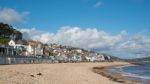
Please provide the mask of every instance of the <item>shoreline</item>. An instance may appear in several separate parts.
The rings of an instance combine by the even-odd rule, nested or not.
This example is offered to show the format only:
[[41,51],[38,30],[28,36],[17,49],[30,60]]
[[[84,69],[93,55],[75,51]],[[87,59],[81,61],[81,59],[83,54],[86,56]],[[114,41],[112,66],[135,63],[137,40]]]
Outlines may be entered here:
[[142,84],[137,81],[129,80],[128,80],[123,77],[125,76],[123,76],[119,73],[114,73],[106,70],[107,68],[114,67],[119,67],[132,66],[137,66],[131,63],[129,64],[125,65],[127,64],[117,65],[108,66],[94,67],[93,66],[92,71],[103,76],[104,77],[106,77],[113,81],[120,83],[127,84]]
[[121,84],[123,83],[115,82],[105,77],[93,72],[92,69],[93,67],[100,66],[106,67],[110,66],[123,65],[129,65],[129,63],[125,62],[99,62],[97,63],[66,63],[48,64],[24,64],[10,65],[0,66],[0,84],[104,84],[102,83],[109,84]]

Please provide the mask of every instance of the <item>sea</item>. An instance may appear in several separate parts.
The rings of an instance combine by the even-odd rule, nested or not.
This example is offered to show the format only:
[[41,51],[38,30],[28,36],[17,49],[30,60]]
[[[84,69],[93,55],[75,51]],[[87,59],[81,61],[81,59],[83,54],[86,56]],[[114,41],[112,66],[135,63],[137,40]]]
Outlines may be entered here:
[[117,73],[122,75],[124,79],[129,80],[136,81],[142,84],[150,84],[150,62],[138,62],[135,66],[133,65],[129,66],[131,65],[125,66],[123,66],[111,67],[106,70],[113,73]]

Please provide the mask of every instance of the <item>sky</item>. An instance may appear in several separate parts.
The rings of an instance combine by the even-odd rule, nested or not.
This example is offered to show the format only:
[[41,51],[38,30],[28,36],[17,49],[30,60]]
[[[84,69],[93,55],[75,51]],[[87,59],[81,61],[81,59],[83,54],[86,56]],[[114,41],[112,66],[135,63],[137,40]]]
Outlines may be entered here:
[[77,47],[81,47],[81,48],[97,50],[103,53],[107,53],[118,56],[122,58],[132,58],[146,56],[150,56],[150,18],[150,0],[0,0],[0,21],[11,25],[22,32],[24,39],[30,39],[37,40],[41,41],[45,43],[57,43],[65,45],[71,45]]

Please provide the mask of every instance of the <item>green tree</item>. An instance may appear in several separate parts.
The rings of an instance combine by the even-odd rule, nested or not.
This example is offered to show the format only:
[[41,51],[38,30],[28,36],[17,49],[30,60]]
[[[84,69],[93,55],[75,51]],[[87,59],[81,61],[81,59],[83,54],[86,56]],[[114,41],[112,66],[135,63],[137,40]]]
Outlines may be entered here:
[[14,40],[21,40],[22,38],[22,33],[13,28],[12,26],[7,24],[1,23],[0,24],[0,37],[5,38],[11,39],[13,37]]

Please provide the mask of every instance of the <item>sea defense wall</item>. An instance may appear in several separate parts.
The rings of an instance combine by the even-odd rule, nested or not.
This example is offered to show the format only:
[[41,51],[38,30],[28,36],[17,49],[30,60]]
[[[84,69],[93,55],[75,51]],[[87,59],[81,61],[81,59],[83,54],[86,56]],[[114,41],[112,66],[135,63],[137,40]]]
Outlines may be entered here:
[[49,59],[43,58],[29,57],[10,57],[0,56],[0,64],[32,64],[45,63],[51,63],[53,62]]

